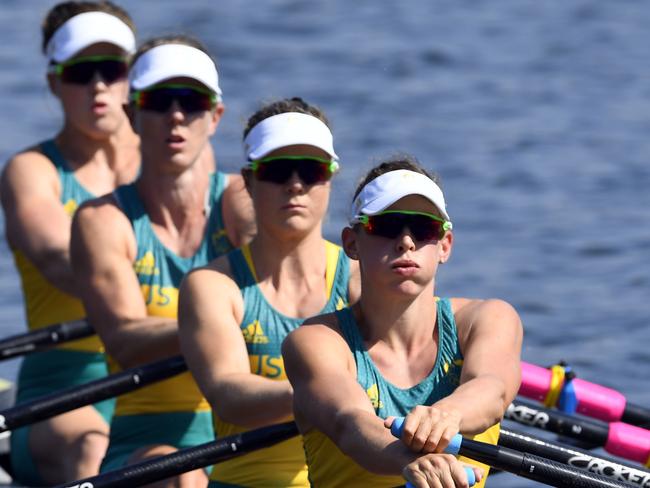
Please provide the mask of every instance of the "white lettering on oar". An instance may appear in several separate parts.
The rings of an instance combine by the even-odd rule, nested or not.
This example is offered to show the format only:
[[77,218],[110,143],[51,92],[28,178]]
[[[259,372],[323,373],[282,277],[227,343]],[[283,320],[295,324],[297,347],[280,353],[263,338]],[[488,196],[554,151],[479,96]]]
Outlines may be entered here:
[[545,429],[549,420],[549,416],[547,413],[536,410],[523,405],[516,405],[510,404],[505,415],[506,418],[528,425],[534,426]]
[[615,480],[634,484],[644,488],[650,488],[650,474],[625,466],[610,462],[606,460],[592,457],[587,455],[577,455],[572,457],[568,461],[569,465]]
[[231,449],[233,452],[237,451],[237,445],[235,443],[231,443]]
[[94,486],[92,483],[88,482],[82,482],[84,483],[69,486],[68,488],[94,488]]
[[3,430],[7,428],[6,425],[6,420],[4,416],[5,415],[0,415],[0,429],[4,429]]

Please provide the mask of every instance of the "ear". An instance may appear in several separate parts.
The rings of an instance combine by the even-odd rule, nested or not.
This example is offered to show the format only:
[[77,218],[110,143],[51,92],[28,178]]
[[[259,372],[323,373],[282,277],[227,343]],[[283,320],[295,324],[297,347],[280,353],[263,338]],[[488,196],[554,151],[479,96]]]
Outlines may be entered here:
[[451,255],[453,244],[454,237],[452,231],[447,231],[439,243],[441,247],[440,248],[441,250],[439,260],[440,263],[444,263],[448,261]]
[[225,111],[225,105],[219,101],[215,107],[211,114],[211,120],[210,135],[214,134],[216,130]]
[[349,258],[355,260],[359,259],[358,255],[357,242],[357,235],[355,230],[349,227],[345,227],[342,231],[341,238],[342,246],[344,251]]

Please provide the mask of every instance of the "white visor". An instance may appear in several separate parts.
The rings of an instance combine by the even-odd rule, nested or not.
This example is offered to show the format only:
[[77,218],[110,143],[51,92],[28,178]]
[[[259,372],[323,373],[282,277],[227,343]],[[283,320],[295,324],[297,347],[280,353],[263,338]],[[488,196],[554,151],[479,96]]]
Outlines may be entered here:
[[420,195],[426,198],[435,205],[446,221],[451,220],[447,212],[443,192],[435,182],[425,175],[417,172],[401,169],[382,174],[365,185],[353,202],[350,214],[350,224],[352,225],[358,222],[361,215],[374,215],[381,212],[403,197],[410,195]]
[[172,78],[181,77],[187,77],[198,81],[220,96],[222,92],[219,86],[219,78],[215,64],[206,53],[196,48],[182,44],[162,44],[147,51],[139,57],[130,70],[129,77],[131,87],[136,90],[141,90]]
[[118,18],[105,12],[94,11],[79,14],[69,19],[56,30],[46,46],[46,55],[49,60],[59,63],[68,60],[80,51],[93,44],[104,42],[114,44],[131,55],[135,50],[135,35],[129,26]]
[[333,147],[333,136],[326,124],[316,117],[298,112],[288,112],[266,118],[253,127],[244,140],[244,149],[247,159],[251,161],[260,159],[277,149],[288,146],[297,145],[310,145],[321,149],[329,154],[335,162],[338,158]]

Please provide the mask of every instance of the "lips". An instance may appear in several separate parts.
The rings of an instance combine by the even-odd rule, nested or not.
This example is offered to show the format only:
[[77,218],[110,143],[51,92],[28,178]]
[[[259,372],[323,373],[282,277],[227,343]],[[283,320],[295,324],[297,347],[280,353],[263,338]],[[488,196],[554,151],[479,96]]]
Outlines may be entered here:
[[290,203],[290,204],[283,205],[281,208],[284,210],[302,209],[306,207],[303,205]]
[[105,113],[108,109],[108,105],[107,103],[95,101],[92,105],[92,111],[95,113]]
[[185,140],[182,136],[171,134],[166,140],[167,143],[172,144],[180,144],[186,141]]
[[391,266],[391,268],[396,269],[404,269],[419,268],[419,266],[416,262],[409,260],[404,260],[399,260],[394,262]]

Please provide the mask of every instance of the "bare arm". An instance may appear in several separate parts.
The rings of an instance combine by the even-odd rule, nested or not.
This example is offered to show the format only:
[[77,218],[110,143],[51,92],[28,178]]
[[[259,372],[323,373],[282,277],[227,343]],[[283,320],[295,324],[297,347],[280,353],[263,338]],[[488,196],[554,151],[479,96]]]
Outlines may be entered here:
[[[327,435],[341,450],[368,471],[385,475],[400,475],[404,467],[418,457],[412,453],[385,428],[383,420],[376,415],[366,394],[355,378],[353,359],[343,339],[329,327],[321,323],[312,325],[304,325],[289,334],[283,345],[283,354],[288,375],[294,389],[294,407],[299,425],[304,433],[315,428]],[[330,315],[318,317],[312,320],[332,320]]]
[[455,313],[461,347],[464,357],[460,385],[452,394],[435,405],[460,410],[462,419],[460,427],[461,433],[476,434],[500,421],[506,409],[516,395],[520,384],[520,358],[523,335],[523,330],[520,318],[512,306],[501,300],[473,300],[461,305]]
[[60,185],[55,168],[45,156],[35,150],[30,150],[16,156],[8,162],[0,180],[0,194],[5,216],[6,234],[11,247],[20,251],[29,259],[49,282],[61,290],[72,295],[77,295],[75,283],[70,263],[69,251],[71,218],[60,201]]
[[222,212],[227,233],[230,241],[235,247],[239,247],[247,243],[252,239],[256,232],[256,226],[253,205],[242,176],[234,174],[228,174],[228,185],[224,193],[223,198]]
[[243,316],[243,300],[239,289],[230,277],[212,269],[200,269],[189,273],[182,285],[179,300],[179,325],[181,348],[197,383],[219,417],[226,422],[250,428],[277,423],[292,416],[292,390],[288,380],[274,380],[251,373],[246,345],[239,325]]
[[135,238],[128,219],[113,203],[111,196],[89,202],[80,208],[73,221],[71,253],[74,271],[79,284],[88,319],[102,339],[108,352],[124,368],[133,366],[179,353],[176,320],[159,317],[148,317],[145,303],[133,265],[136,249]]

